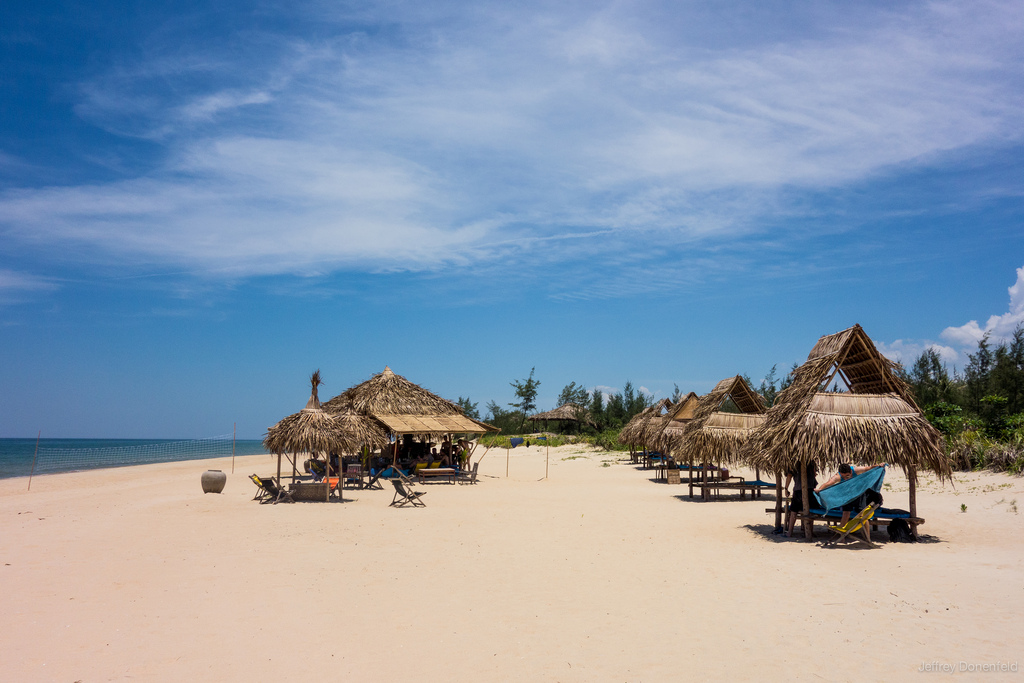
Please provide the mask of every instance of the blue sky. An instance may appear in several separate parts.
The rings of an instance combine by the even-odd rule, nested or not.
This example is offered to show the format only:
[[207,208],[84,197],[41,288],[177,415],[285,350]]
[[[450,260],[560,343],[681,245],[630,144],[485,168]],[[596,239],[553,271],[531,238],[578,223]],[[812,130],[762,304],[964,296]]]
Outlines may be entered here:
[[742,372],[756,378],[804,359],[818,337],[860,322],[886,353],[909,361],[930,344],[960,368],[982,333],[1003,339],[1024,317],[1024,8],[1019,2],[871,2],[597,3],[229,2],[5,3],[0,16],[0,436],[201,437],[232,431],[251,438],[305,404],[309,372],[320,367],[329,397],[387,366],[449,399],[512,401],[510,382],[536,369],[545,410],[569,381],[616,390],[630,380],[660,398],[678,387],[704,393],[720,378]]

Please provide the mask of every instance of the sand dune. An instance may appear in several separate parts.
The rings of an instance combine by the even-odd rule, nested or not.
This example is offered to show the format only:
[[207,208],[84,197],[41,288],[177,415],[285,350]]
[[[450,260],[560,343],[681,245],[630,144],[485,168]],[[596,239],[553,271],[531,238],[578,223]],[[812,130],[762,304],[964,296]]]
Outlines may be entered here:
[[[230,471],[230,458],[36,477],[29,493],[24,479],[0,481],[1,633],[5,654],[1,679],[15,681],[144,681],[410,680],[664,681],[685,679],[897,680],[936,664],[1012,664],[1020,657],[1024,619],[1024,536],[1017,504],[1024,506],[1024,479],[989,473],[957,474],[955,488],[925,479],[918,501],[926,543],[832,548],[770,536],[772,499],[705,503],[685,498],[685,487],[653,483],[647,473],[613,455],[568,446],[550,450],[550,476],[546,479],[544,449],[515,449],[506,463],[505,451],[491,451],[483,461],[478,486],[424,485],[426,509],[389,509],[393,491],[347,491],[345,504],[257,505],[248,475],[275,470],[269,456],[239,457],[223,495],[202,495],[198,476],[209,467]],[[892,471],[885,504],[906,507],[905,480]],[[1019,679],[1019,671],[987,674],[985,680]]]

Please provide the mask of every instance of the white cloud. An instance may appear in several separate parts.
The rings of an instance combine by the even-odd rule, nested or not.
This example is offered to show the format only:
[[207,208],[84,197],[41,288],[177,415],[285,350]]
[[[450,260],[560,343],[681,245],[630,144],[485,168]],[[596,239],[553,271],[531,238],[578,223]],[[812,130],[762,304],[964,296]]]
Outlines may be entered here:
[[966,364],[968,355],[976,351],[978,342],[987,334],[994,345],[1008,342],[1019,325],[1024,325],[1024,266],[1016,270],[1017,281],[1008,288],[1009,298],[1009,309],[1007,313],[990,316],[984,327],[974,319],[963,325],[946,327],[939,336],[949,344],[944,345],[929,341],[915,340],[897,340],[891,343],[880,342],[876,344],[880,352],[890,358],[901,362],[908,367],[925,349],[933,348],[944,362],[962,367]]
[[948,327],[940,334],[943,339],[961,346],[976,346],[985,334],[989,334],[991,341],[997,344],[1008,341],[1017,327],[1024,324],[1024,266],[1016,270],[1017,277],[1016,281],[1008,290],[1010,297],[1008,312],[1000,315],[991,315],[983,327],[975,319],[958,327]]
[[[316,38],[251,34],[249,48],[185,52],[179,43],[151,47],[139,63],[120,66],[82,85],[77,110],[86,120],[118,135],[146,138],[163,149],[162,161],[148,172],[115,182],[14,190],[0,194],[0,235],[23,244],[90,247],[111,259],[158,262],[238,274],[401,266],[420,269],[523,249],[537,239],[584,234],[588,247],[559,253],[617,252],[624,244],[615,234],[633,233],[630,249],[643,250],[652,240],[715,239],[761,229],[759,218],[788,210],[779,193],[791,187],[822,188],[863,180],[894,166],[922,164],[950,150],[1020,139],[1024,106],[1016,95],[1024,61],[1019,40],[1024,12],[1018,3],[945,2],[882,11],[843,7],[843,31],[827,20],[801,34],[779,25],[741,26],[715,46],[704,29],[735,25],[735,16],[711,27],[671,6],[613,4],[594,10],[534,8],[512,16],[502,4],[466,12],[445,8],[361,9],[360,26],[389,26],[389,31],[352,31],[349,16],[325,17]],[[764,28],[777,40],[752,40]]]
[[957,364],[961,361],[959,352],[952,347],[934,343],[900,339],[891,343],[877,342],[876,346],[881,353],[890,359],[900,362],[908,369],[913,362],[927,349],[931,349],[935,351],[943,362],[950,364]]

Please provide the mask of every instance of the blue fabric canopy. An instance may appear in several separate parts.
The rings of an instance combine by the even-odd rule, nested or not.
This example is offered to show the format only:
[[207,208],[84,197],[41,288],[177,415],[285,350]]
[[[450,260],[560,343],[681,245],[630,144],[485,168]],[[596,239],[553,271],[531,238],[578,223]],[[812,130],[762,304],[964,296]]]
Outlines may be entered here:
[[857,499],[869,489],[880,492],[885,473],[885,467],[878,467],[852,477],[846,481],[842,481],[819,492],[815,492],[820,508],[827,510],[837,509]]

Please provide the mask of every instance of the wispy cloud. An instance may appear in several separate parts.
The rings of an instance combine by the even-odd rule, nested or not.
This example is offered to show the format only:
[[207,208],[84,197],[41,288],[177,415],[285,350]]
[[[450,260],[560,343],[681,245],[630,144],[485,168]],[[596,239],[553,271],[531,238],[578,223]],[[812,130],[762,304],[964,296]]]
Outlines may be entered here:
[[[790,210],[784,195],[794,188],[825,188],[854,183],[902,165],[931,163],[948,151],[1018,140],[1024,113],[1018,87],[1024,71],[1019,37],[1024,21],[1020,4],[945,2],[882,11],[843,7],[844,17],[824,17],[801,34],[776,30],[775,42],[749,40],[741,27],[719,46],[705,44],[675,6],[614,4],[598,9],[534,9],[512,16],[501,5],[456,12],[451,7],[367,10],[358,15],[322,6],[318,36],[259,33],[231,36],[230,49],[186,50],[173,40],[150,39],[139,63],[124,62],[80,85],[77,110],[84,119],[117,135],[154,141],[164,151],[150,169],[118,181],[63,187],[19,187],[0,192],[0,229],[6,240],[22,244],[87,245],[100,258],[178,265],[232,274],[329,272],[333,269],[428,269],[522,252],[542,240],[567,238],[582,248],[557,252],[563,262],[598,252],[643,251],[665,238],[704,243],[764,230],[761,218]],[[596,281],[583,295],[605,296]]]
[[8,305],[25,300],[26,296],[34,292],[58,290],[58,284],[48,279],[38,277],[31,274],[7,269],[0,269],[0,305]]

